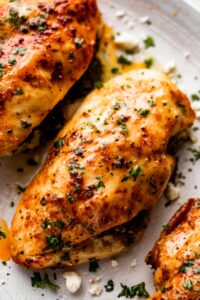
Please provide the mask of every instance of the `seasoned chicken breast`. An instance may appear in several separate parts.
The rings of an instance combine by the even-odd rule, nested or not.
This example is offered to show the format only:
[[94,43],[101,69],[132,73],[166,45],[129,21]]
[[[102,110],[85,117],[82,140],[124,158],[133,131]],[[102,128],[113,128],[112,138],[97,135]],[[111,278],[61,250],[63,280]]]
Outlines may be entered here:
[[11,153],[24,141],[34,128],[38,126],[51,109],[63,98],[73,84],[77,81],[87,68],[93,56],[94,48],[98,27],[100,20],[95,0],[43,0],[39,1],[23,0],[17,0],[13,1],[5,0],[0,0],[0,7],[0,115],[1,119],[0,126],[0,155],[6,155]]
[[156,269],[155,274],[155,282],[158,292],[149,299],[154,300],[200,300],[200,199],[190,199],[180,208],[170,221],[167,227],[161,234],[153,249],[146,258],[147,263],[152,265]]
[[103,88],[97,89],[88,96],[71,121],[62,130],[55,141],[42,168],[29,185],[23,195],[17,208],[12,224],[12,257],[17,263],[37,269],[57,265],[67,265],[67,262],[62,260],[63,254],[82,242],[90,238],[131,220],[143,210],[149,211],[158,200],[162,194],[174,169],[174,159],[165,152],[170,138],[180,133],[193,123],[195,116],[188,99],[166,76],[159,72],[147,70],[141,70],[131,72],[117,77],[105,84]]

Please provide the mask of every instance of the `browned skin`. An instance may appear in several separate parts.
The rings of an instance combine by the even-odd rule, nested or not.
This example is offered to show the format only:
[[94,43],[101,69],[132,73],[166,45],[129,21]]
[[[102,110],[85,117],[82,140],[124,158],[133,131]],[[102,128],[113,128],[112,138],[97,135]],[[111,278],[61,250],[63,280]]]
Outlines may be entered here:
[[172,218],[169,223],[166,230],[162,232],[152,251],[148,255],[146,259],[147,263],[152,265],[156,269],[155,274],[155,284],[159,291],[149,299],[154,300],[200,300],[200,199],[190,199],[180,208]]
[[70,88],[80,77],[84,73],[92,59],[98,26],[100,22],[97,8],[95,0],[43,0],[39,1],[25,0],[16,0],[12,2],[8,0],[0,0],[0,7],[0,118],[0,155],[7,155],[13,152],[22,143],[35,127],[37,127],[52,108],[63,98]]
[[[137,216],[140,211],[145,210],[149,211],[159,199],[165,189],[174,167],[174,159],[166,153],[166,147],[170,138],[180,133],[193,123],[195,115],[186,96],[163,74],[155,71],[142,70],[132,72],[119,76],[105,84],[102,89],[97,89],[86,98],[83,104],[70,122],[63,128],[49,153],[45,164],[27,188],[21,199],[12,223],[12,257],[17,263],[34,268],[43,268],[60,263],[66,265],[60,258],[61,254],[72,246],[80,243],[109,229],[124,223]],[[53,252],[49,243],[50,238],[55,243]],[[57,221],[63,221],[62,229],[58,227]],[[48,220],[47,228],[41,225]]]

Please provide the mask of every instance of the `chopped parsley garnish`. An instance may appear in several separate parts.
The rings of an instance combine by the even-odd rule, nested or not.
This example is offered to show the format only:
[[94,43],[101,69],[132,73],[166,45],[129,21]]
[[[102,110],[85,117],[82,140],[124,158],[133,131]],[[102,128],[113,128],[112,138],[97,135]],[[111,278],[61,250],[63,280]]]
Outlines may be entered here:
[[63,243],[62,239],[61,234],[57,235],[54,234],[50,235],[49,233],[46,237],[46,240],[48,248],[54,249],[57,250],[62,249],[63,245]]
[[151,68],[154,62],[153,58],[150,57],[146,59],[145,60],[144,62],[147,68]]
[[112,108],[117,111],[118,110],[122,107],[121,106],[117,101],[113,106]]
[[26,189],[26,187],[23,187],[19,185],[17,185],[18,193],[18,194],[22,194]]
[[28,48],[23,47],[20,47],[16,48],[13,52],[14,55],[18,55],[23,56],[25,53],[27,49]]
[[125,121],[122,119],[123,120],[118,120],[117,124],[120,126],[124,134],[127,135],[129,132],[126,125]]
[[134,180],[135,182],[138,176],[141,172],[142,170],[140,166],[138,165],[137,165],[132,169],[131,169],[129,173],[130,175]]
[[18,88],[17,90],[16,88],[15,95],[23,95],[24,93],[23,89]]
[[190,290],[192,290],[193,286],[193,284],[191,280],[189,279],[190,280],[185,280],[182,285],[185,289]]
[[54,148],[58,149],[62,147],[64,144],[64,138],[60,137],[62,138],[60,138],[54,142]]
[[6,235],[5,232],[4,232],[0,230],[0,240],[1,238],[6,239]]
[[191,159],[190,157],[190,161],[194,163],[200,159],[200,150],[188,148],[190,149],[188,149],[193,155],[193,156]]
[[71,195],[71,192],[67,192],[66,196],[68,201],[71,203],[75,202],[75,198]]
[[129,288],[128,286],[121,284],[122,290],[120,294],[119,293],[118,298],[123,297],[123,296],[127,298],[132,298],[136,296],[143,296],[147,298],[150,296],[148,292],[147,292],[145,288],[145,284],[143,281],[142,283],[135,285]]
[[103,83],[104,82],[98,81],[94,83],[94,87],[98,89],[101,89],[103,87]]
[[107,293],[108,292],[112,292],[114,289],[114,284],[113,280],[108,280],[107,284],[104,286]]
[[0,78],[3,76],[4,72],[4,67],[3,63],[0,62]]
[[183,273],[185,273],[187,269],[188,268],[194,265],[194,262],[192,261],[187,261],[180,267],[179,271]]
[[33,275],[33,277],[31,277],[32,287],[34,287],[44,289],[46,287],[48,287],[53,290],[58,290],[60,287],[59,286],[55,284],[50,281],[47,273],[44,274],[44,279],[42,279],[41,274],[38,272],[34,272]]
[[89,272],[96,272],[99,267],[98,261],[94,258],[92,259],[90,259],[89,264]]
[[125,55],[121,54],[118,58],[118,60],[117,58],[118,63],[126,65],[130,65],[132,62],[129,60],[128,59]]
[[146,117],[149,113],[150,111],[147,109],[141,109],[138,111],[141,116]]
[[21,120],[21,127],[25,129],[29,128],[33,125],[32,124],[27,122],[28,121]]
[[194,273],[196,274],[200,274],[200,267],[196,267],[195,269],[194,267]]
[[43,206],[47,205],[46,204],[46,199],[44,197],[40,200],[40,204]]
[[16,59],[12,58],[9,58],[8,60],[9,66],[12,66],[16,64],[17,63]]
[[200,101],[200,96],[196,94],[192,94],[191,97],[192,101]]
[[114,74],[118,74],[119,70],[119,68],[115,67],[114,67],[111,69],[111,73]]
[[146,49],[151,47],[155,47],[155,42],[153,38],[154,37],[149,36],[144,40],[144,44]]
[[101,176],[97,176],[96,179],[98,180],[98,184],[95,186],[97,190],[102,187],[105,187],[105,185],[103,181],[102,180]]
[[163,231],[167,231],[168,229],[168,225],[166,224],[164,224],[162,225]]
[[81,38],[75,38],[74,41],[76,45],[76,46],[78,49],[82,48],[84,40]]

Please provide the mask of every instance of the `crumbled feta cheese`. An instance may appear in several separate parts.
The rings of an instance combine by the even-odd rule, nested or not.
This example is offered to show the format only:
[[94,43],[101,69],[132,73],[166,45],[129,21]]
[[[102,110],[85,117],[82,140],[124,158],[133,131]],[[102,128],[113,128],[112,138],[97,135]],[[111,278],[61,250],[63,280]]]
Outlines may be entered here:
[[118,35],[116,36],[114,41],[115,45],[121,48],[125,49],[129,49],[133,50],[137,48],[139,43],[138,42],[133,40],[133,36],[127,33],[122,33],[124,34]]
[[166,193],[166,195],[168,199],[168,200],[173,201],[177,200],[179,198],[180,194],[180,189],[171,182],[169,182],[168,185]]
[[134,258],[131,263],[130,266],[132,267],[136,267],[137,263],[135,258]]
[[89,283],[91,284],[95,284],[101,280],[101,277],[99,276],[97,277],[96,277],[89,279]]
[[164,67],[164,73],[169,74],[175,72],[176,68],[175,62],[174,61],[170,61],[166,63]]
[[114,268],[118,267],[119,265],[118,261],[116,260],[112,260],[111,262],[111,266]]
[[117,10],[115,14],[117,16],[115,17],[121,18],[125,16],[125,11],[123,10]]
[[190,57],[190,53],[189,52],[185,52],[184,55],[185,59],[188,59]]
[[200,111],[200,102],[198,101],[196,101],[192,103],[192,108],[196,111]]
[[142,24],[149,24],[150,22],[150,17],[148,16],[142,16],[144,17],[140,17],[139,20]]
[[72,293],[74,293],[78,291],[81,285],[82,280],[80,276],[75,272],[65,272],[63,275],[64,279],[65,277],[66,282],[66,286],[68,290]]
[[99,286],[95,284],[96,285],[94,285],[89,289],[89,293],[94,296],[98,296],[102,293],[103,289]]
[[130,20],[129,20],[126,25],[127,25],[128,30],[129,29],[133,29],[134,27],[134,22]]

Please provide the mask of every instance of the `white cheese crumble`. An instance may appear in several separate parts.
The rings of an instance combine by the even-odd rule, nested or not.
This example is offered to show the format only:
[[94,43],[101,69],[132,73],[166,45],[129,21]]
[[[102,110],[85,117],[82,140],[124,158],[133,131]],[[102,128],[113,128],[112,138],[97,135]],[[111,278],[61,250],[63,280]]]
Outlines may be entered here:
[[118,267],[119,265],[118,261],[116,260],[112,260],[111,262],[111,266],[114,268]]
[[144,24],[148,24],[150,21],[150,17],[148,16],[144,16],[139,18],[140,23]]
[[176,70],[176,66],[174,61],[173,60],[168,62],[167,62],[164,67],[164,72],[165,74],[169,74],[175,72]]
[[133,29],[134,27],[134,22],[130,20],[129,20],[126,25],[128,29]]
[[169,201],[173,201],[177,200],[180,196],[180,189],[171,182],[169,182],[168,185],[166,193],[166,195]]
[[117,10],[115,13],[116,17],[121,18],[125,16],[125,11],[123,10]]
[[74,293],[78,291],[81,285],[82,280],[80,276],[75,272],[65,272],[63,275],[64,279],[65,277],[66,285],[67,289],[72,293]]
[[89,293],[93,296],[100,296],[101,292],[102,294],[103,289],[99,286],[96,284],[94,285],[89,289]]
[[120,48],[133,50],[137,48],[139,44],[139,42],[133,40],[133,36],[127,33],[122,33],[124,34],[118,35],[116,36],[114,42],[116,46],[120,47]]
[[132,267],[136,267],[137,263],[136,259],[134,258],[131,263],[130,266]]
[[185,52],[184,55],[185,59],[188,59],[190,57],[190,53],[189,52]]

